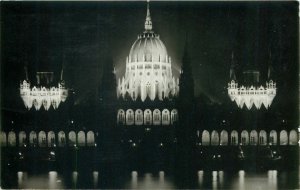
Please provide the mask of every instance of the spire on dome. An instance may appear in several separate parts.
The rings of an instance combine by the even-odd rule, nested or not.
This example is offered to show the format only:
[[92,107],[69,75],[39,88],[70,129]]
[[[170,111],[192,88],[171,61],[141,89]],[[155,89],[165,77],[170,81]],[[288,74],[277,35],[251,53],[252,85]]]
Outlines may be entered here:
[[150,12],[149,5],[149,0],[147,0],[147,13],[145,23],[145,30],[147,31],[151,31],[152,29],[152,24]]

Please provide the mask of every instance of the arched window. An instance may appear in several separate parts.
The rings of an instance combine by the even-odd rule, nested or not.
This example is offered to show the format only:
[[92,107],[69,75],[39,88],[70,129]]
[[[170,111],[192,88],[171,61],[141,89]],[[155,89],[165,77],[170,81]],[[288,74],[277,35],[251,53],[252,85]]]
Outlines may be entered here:
[[282,130],[280,133],[280,145],[287,145],[288,143],[288,135],[286,130]]
[[235,130],[234,129],[231,133],[231,145],[238,145],[238,132]]
[[118,124],[125,124],[125,113],[123,109],[119,109],[118,112],[117,120]]
[[16,136],[15,132],[11,131],[8,133],[8,145],[11,146],[16,146]]
[[291,130],[289,136],[289,145],[297,145],[298,143],[298,136],[296,131],[295,130]]
[[61,147],[65,146],[66,144],[66,137],[64,132],[62,131],[61,130],[58,134],[58,146]]
[[206,130],[205,129],[202,133],[202,145],[205,146],[209,145],[210,143],[210,135],[208,131]]
[[18,143],[19,141],[19,147],[22,147],[26,145],[26,141],[27,141],[26,137],[26,133],[24,131],[20,131],[19,134]]
[[152,123],[152,113],[150,109],[146,109],[144,112],[144,124],[147,125],[151,125]]
[[250,133],[250,145],[257,145],[257,140],[258,142],[257,138],[258,140],[258,135],[256,130],[252,130]]
[[228,145],[228,132],[226,130],[222,130],[221,133],[220,137],[221,135],[220,140],[220,145]]
[[0,136],[1,140],[0,138],[1,142],[1,146],[5,147],[7,143],[7,139],[6,134],[5,132],[1,131],[1,138]]
[[249,143],[249,135],[247,131],[245,130],[243,130],[241,134],[241,141],[242,145],[248,145]]
[[31,131],[29,135],[29,140],[30,146],[34,146],[33,147],[37,146],[38,142],[37,141],[37,135],[35,131]]
[[138,125],[142,125],[143,123],[143,111],[141,109],[137,109],[135,112],[135,124]]
[[40,131],[38,137],[38,142],[40,147],[46,147],[47,146],[46,133],[44,131]]
[[74,131],[70,131],[68,135],[68,138],[69,146],[72,146],[76,145],[76,133]]
[[277,132],[275,130],[271,130],[273,131],[270,131],[269,142],[271,145],[277,145]]
[[150,82],[147,82],[146,87],[146,96],[152,97],[151,96],[151,87]]
[[217,131],[215,130],[213,130],[211,134],[211,145],[212,145],[216,146],[219,145],[219,135]]
[[77,139],[78,141],[78,145],[81,146],[85,146],[85,132],[84,131],[80,131],[79,130]]
[[160,125],[161,123],[161,114],[160,110],[156,109],[153,111],[153,124],[156,125]]
[[53,131],[49,131],[48,134],[48,147],[55,147],[56,146],[55,139],[55,133]]
[[88,131],[87,134],[87,146],[95,146],[95,136],[93,131]]
[[169,125],[170,123],[170,113],[168,109],[164,109],[162,112],[162,125]]
[[259,145],[267,145],[267,136],[266,131],[262,130],[259,132]]
[[171,112],[171,124],[173,124],[173,123],[178,121],[178,113],[177,109],[173,109]]
[[132,109],[128,109],[126,112],[126,125],[133,125],[134,123],[134,111]]

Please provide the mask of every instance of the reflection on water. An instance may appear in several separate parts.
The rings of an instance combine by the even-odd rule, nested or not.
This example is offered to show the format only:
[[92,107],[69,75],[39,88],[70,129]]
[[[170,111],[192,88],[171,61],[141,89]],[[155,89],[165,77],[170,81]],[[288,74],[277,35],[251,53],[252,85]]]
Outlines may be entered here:
[[49,188],[51,189],[55,189],[56,188],[57,176],[57,172],[55,171],[50,171],[49,174]]
[[173,184],[172,184],[170,180],[165,178],[165,173],[164,171],[160,171],[156,174],[149,173],[145,173],[143,176],[139,177],[138,178],[138,174],[136,171],[132,171],[131,176],[131,181],[130,185],[125,187],[125,188],[132,189],[173,189],[175,188]]
[[269,170],[268,173],[268,185],[269,187],[267,188],[272,189],[277,189],[277,170]]
[[245,189],[245,172],[242,170],[240,170],[239,173],[239,189],[241,190]]
[[201,171],[198,171],[198,184],[200,188],[202,187],[203,183],[203,170],[199,170]]
[[212,174],[212,189],[217,189],[217,171],[213,171]]
[[[198,185],[197,183],[191,188],[210,189],[271,189],[276,190],[287,186],[294,173],[280,172],[273,170],[259,174],[246,172],[242,170],[233,173],[229,173],[224,171],[206,171],[200,170],[194,176],[198,175]],[[99,182],[104,174],[101,175],[101,171],[90,171],[90,174],[85,173],[82,175],[76,171],[71,172],[66,176],[71,176],[71,180],[67,177],[63,178],[57,171],[51,171],[47,174],[37,175],[31,175],[26,172],[18,171],[16,177],[17,175],[18,188],[53,189],[72,188],[78,188],[78,184],[91,184],[85,188],[103,188]],[[125,180],[121,182],[118,188],[135,189],[174,189],[178,188],[176,185],[176,181],[164,171],[159,171],[156,173],[144,173],[136,171],[132,171],[130,176],[127,172],[127,177],[120,177]],[[87,178],[78,178],[79,175],[82,176],[91,176]],[[290,188],[298,188],[292,186]],[[67,183],[68,180],[72,183]]]
[[25,172],[19,171],[18,173],[17,171],[18,183],[18,188],[24,188],[24,183],[23,185],[24,181],[28,180],[27,179],[27,173]]
[[17,172],[17,176],[18,180],[17,181],[19,190],[20,189],[29,189],[27,188],[34,189],[60,189],[64,188],[64,186],[60,177],[58,177],[58,175],[56,171],[51,171],[48,173],[48,177],[47,175],[35,175],[29,176],[28,177],[27,172],[18,171],[20,172]]
[[76,188],[77,187],[78,173],[79,172],[75,171],[72,173],[72,179],[73,187]]
[[98,174],[99,176],[98,171],[93,171],[93,184],[94,188],[97,188],[98,186],[98,176],[99,178]]
[[136,171],[132,171],[131,176],[131,188],[136,189],[137,187],[138,181],[137,183],[138,178],[137,180],[138,174]]
[[224,182],[224,172],[223,171],[219,171],[219,176],[220,188],[223,188]]

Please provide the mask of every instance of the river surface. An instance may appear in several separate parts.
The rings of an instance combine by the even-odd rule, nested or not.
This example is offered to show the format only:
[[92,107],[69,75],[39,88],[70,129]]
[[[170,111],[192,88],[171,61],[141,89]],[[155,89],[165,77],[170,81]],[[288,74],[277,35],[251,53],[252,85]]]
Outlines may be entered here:
[[[163,171],[159,171],[156,173],[140,173],[137,171],[128,172],[127,175],[105,176],[99,171],[93,171],[89,173],[82,173],[75,171],[62,174],[55,171],[52,171],[36,175],[20,171],[11,176],[17,179],[15,186],[12,184],[12,188],[50,189],[75,188],[90,188],[139,189],[175,189],[182,188],[171,175]],[[191,179],[192,182],[186,188],[209,189],[255,189],[259,190],[272,189],[299,189],[299,174],[297,171],[293,172],[280,172],[276,170],[271,170],[259,173],[252,173],[241,170],[231,173],[223,171],[207,171],[199,170]]]

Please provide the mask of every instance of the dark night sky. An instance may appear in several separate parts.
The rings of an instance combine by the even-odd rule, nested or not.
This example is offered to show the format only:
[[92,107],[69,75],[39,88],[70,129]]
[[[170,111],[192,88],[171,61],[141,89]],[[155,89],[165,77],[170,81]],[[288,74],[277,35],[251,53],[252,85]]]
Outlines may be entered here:
[[[77,96],[77,103],[93,102],[97,98],[98,88],[101,82],[102,66],[108,56],[112,56],[117,69],[117,78],[124,74],[125,60],[133,43],[139,33],[143,32],[146,12],[146,2],[6,2],[2,3],[1,47],[2,52],[1,75],[1,83],[2,107],[9,109],[23,107],[18,91],[20,79],[24,79],[24,63],[28,62],[31,73],[36,67],[40,70],[54,70],[58,73],[63,61],[65,65],[64,78],[69,86],[75,89]],[[270,50],[272,54],[272,62],[277,75],[278,85],[281,89],[278,96],[288,93],[297,93],[298,68],[297,64],[298,16],[298,2],[150,2],[152,20],[154,31],[159,34],[172,58],[174,75],[178,76],[186,33],[188,33],[188,50],[191,56],[196,96],[203,94],[214,102],[222,103],[228,98],[225,90],[229,77],[229,71],[231,59],[231,52],[234,51],[238,68],[248,65],[255,65],[260,68],[264,69],[268,62]]]

